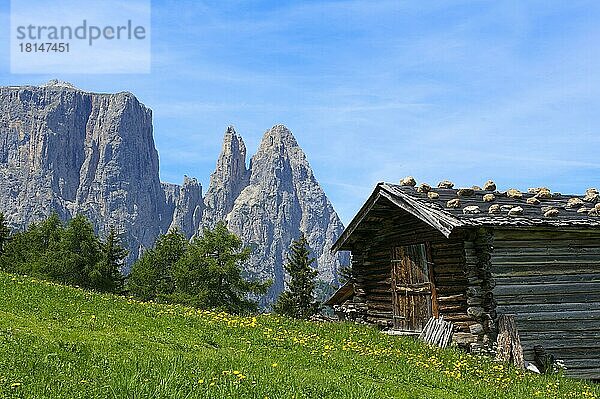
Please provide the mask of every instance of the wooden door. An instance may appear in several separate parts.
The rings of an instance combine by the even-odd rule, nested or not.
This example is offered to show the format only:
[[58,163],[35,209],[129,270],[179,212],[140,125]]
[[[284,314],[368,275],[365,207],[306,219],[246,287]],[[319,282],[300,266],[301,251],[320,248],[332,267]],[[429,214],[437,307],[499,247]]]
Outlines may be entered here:
[[418,332],[422,330],[429,319],[433,314],[433,308],[435,292],[432,280],[432,272],[427,254],[427,248],[425,244],[419,244],[393,248],[391,267],[391,277],[393,320],[395,329]]

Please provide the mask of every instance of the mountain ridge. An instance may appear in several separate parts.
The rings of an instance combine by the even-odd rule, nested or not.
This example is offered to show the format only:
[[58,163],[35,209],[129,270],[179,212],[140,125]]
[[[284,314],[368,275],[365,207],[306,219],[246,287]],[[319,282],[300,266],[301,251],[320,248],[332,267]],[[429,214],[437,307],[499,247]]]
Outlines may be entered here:
[[111,226],[125,232],[126,245],[130,252],[129,264],[154,243],[157,236],[177,227],[188,237],[202,233],[203,227],[212,227],[221,219],[254,250],[251,260],[245,267],[246,274],[256,278],[273,280],[274,284],[265,303],[272,301],[285,285],[283,265],[291,241],[304,233],[315,256],[319,278],[329,283],[336,283],[339,266],[347,261],[347,255],[333,255],[328,250],[343,229],[343,225],[316,179],[305,155],[291,131],[279,123],[266,131],[257,151],[246,165],[247,148],[240,134],[230,125],[225,131],[222,148],[206,193],[196,178],[184,176],[182,184],[160,182],[159,159],[154,140],[151,109],[142,104],[129,91],[112,94],[85,92],[66,82],[53,81],[43,86],[0,87],[0,203],[0,209],[13,227],[21,228],[56,211],[63,220],[80,213],[90,218],[100,234],[105,234]]

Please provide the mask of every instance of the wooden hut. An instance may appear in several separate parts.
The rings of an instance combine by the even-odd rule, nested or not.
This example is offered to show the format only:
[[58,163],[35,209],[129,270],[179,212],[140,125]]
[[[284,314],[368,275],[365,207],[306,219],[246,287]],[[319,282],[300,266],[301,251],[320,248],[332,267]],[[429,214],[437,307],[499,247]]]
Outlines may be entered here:
[[[526,361],[534,361],[533,346],[542,346],[547,352],[564,361],[568,375],[600,380],[600,197],[597,190],[589,189],[583,196],[569,196],[552,193],[547,188],[530,189],[526,194],[513,189],[499,193],[492,181],[483,186],[456,190],[450,182],[442,182],[436,189],[424,184],[417,187],[413,179],[407,178],[399,185],[380,183],[335,244],[333,250],[351,250],[353,282],[352,296],[342,295],[337,297],[357,310],[359,320],[409,332],[419,332],[431,316],[442,316],[456,325],[454,341],[473,350],[489,347],[496,339],[498,317],[503,314],[515,317]],[[343,305],[332,297],[330,305]]]

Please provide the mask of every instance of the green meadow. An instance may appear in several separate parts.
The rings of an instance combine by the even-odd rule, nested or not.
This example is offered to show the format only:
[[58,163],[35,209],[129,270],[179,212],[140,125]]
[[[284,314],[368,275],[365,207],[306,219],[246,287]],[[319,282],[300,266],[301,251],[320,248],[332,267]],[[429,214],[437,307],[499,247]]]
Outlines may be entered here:
[[0,273],[0,398],[351,398],[600,398],[600,388],[596,385],[559,376],[539,376],[515,370],[486,358],[471,356],[454,349],[441,350],[429,347],[409,338],[385,336],[372,327],[343,323],[320,324],[293,320],[273,315],[242,317],[173,305],[142,303],[118,296],[94,293],[31,278]]

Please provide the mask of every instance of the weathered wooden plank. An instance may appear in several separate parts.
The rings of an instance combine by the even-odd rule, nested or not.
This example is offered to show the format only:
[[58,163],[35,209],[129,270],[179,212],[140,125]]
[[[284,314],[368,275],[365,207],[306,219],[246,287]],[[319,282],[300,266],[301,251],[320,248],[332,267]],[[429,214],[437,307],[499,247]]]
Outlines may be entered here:
[[441,269],[445,268],[449,268],[460,269],[464,268],[464,260],[459,259],[455,258],[438,258],[432,257],[433,267]]
[[502,296],[503,295],[530,295],[534,294],[541,295],[547,294],[566,293],[568,292],[573,293],[577,292],[580,293],[591,293],[600,291],[600,283],[596,282],[585,283],[566,283],[562,284],[558,283],[541,285],[537,284],[511,285],[496,285],[493,290],[494,295]]
[[498,305],[495,310],[499,313],[521,313],[544,312],[561,312],[584,311],[600,311],[600,302],[578,303],[551,303],[553,304],[544,303],[514,304],[509,300],[504,304]]
[[375,294],[370,292],[366,295],[368,300],[375,302],[390,302],[391,304],[392,295],[391,297],[391,292],[388,294]]
[[[598,359],[600,362],[600,348],[593,347],[591,348],[575,348],[553,349],[548,349],[547,352],[552,354],[558,359],[564,360],[565,362],[568,360],[572,361],[584,359]],[[527,347],[524,351],[526,359],[533,359],[533,347]]]
[[370,274],[362,273],[356,275],[355,278],[356,281],[366,283],[366,284],[385,283],[386,280],[390,278],[390,274],[389,271],[386,273],[381,273],[373,274],[375,273]]
[[386,284],[386,286],[381,285],[383,286],[377,286],[377,288],[372,288],[368,290],[369,293],[378,294],[391,294],[392,290],[390,285],[389,288]]
[[[492,257],[492,264],[497,265],[526,264],[587,264],[594,264],[600,260],[600,255],[588,254],[578,254],[562,253],[564,254],[550,255],[521,255],[517,254],[511,255],[507,254],[502,256],[494,254]],[[466,257],[467,262],[472,261],[471,256]]]
[[419,336],[420,339],[432,345],[436,345],[442,348],[444,348],[449,344],[454,328],[453,324],[440,318],[435,318],[431,317],[428,321],[423,330]]
[[444,296],[454,294],[461,294],[465,292],[467,287],[458,285],[456,286],[436,286],[436,291],[438,296]]
[[[600,357],[588,357],[584,354],[582,355],[577,353],[578,358],[572,358],[564,357],[569,355],[569,351],[554,353],[550,351],[548,352],[551,353],[558,359],[563,361],[566,367],[565,374],[570,377],[577,378],[596,379],[600,379]],[[533,349],[529,348],[524,350],[524,356],[527,361],[534,361],[534,356]]]
[[571,367],[571,368],[565,371],[566,375],[573,378],[593,380],[600,380],[600,368],[591,368],[579,369]]
[[600,239],[600,233],[596,231],[588,229],[576,230],[571,228],[569,231],[559,230],[555,229],[508,229],[504,230],[500,229],[496,229],[494,232],[495,245],[502,240],[506,241],[517,240],[545,240],[579,240],[586,239],[595,240]]
[[463,321],[461,322],[473,321],[471,317],[466,314],[466,312],[464,312],[459,313],[448,313],[443,315],[445,320],[451,321],[454,323]]
[[576,331],[539,331],[534,334],[529,333],[523,336],[523,341],[534,341],[538,340],[542,341],[549,340],[561,340],[584,339],[595,339],[597,342],[600,338],[600,332],[597,330],[582,330]]
[[436,241],[432,242],[431,245],[432,249],[434,250],[450,248],[462,250],[464,247],[463,241],[461,240],[450,240],[442,239],[444,240]]
[[551,311],[543,312],[535,312],[527,313],[521,312],[515,313],[515,318],[520,321],[551,320],[578,320],[586,321],[596,320],[600,326],[600,310],[592,310],[590,311],[582,311],[560,312]]
[[586,358],[584,359],[564,359],[565,366],[572,368],[583,369],[600,369],[600,358],[594,358],[590,359]]
[[562,339],[539,339],[531,334],[525,334],[521,336],[521,341],[523,345],[532,348],[536,345],[541,345],[548,351],[553,353],[557,351],[572,350],[587,350],[598,346],[598,336],[589,338],[573,337],[569,337]]
[[561,283],[559,284],[574,283],[578,283],[582,282],[587,283],[600,283],[600,270],[599,273],[587,273],[563,275],[548,275],[526,276],[517,276],[497,277],[494,279],[497,285],[507,286],[511,285],[536,284]]
[[392,310],[392,305],[390,300],[390,303],[382,303],[367,301],[367,305],[369,310],[391,312]]
[[459,285],[465,287],[467,286],[467,280],[465,276],[461,275],[436,275],[435,278],[436,285]]
[[494,299],[498,305],[517,304],[531,304],[538,303],[542,304],[547,303],[573,303],[596,302],[600,301],[600,292],[590,292],[564,293],[559,291],[555,293],[545,293],[541,295],[537,293],[521,295],[522,294],[514,295],[509,292],[505,295],[494,294]]
[[466,301],[466,297],[465,294],[455,294],[457,295],[442,296],[438,296],[437,298],[438,302],[442,303],[447,302],[453,303],[456,302],[462,302]]
[[367,315],[370,316],[378,317],[383,318],[387,318],[391,319],[392,317],[393,316],[391,311],[384,311],[372,310],[370,307],[367,311]]
[[373,274],[367,275],[363,273],[354,273],[356,274],[354,278],[357,282],[365,284],[374,284],[385,283],[390,277],[390,275],[389,270],[387,273],[383,273]]
[[439,304],[438,306],[439,312],[443,315],[447,314],[449,312],[462,312],[466,313],[468,306],[465,302],[464,304],[457,304],[449,305]]
[[575,256],[589,255],[600,256],[600,246],[596,247],[584,247],[554,246],[546,247],[544,243],[537,242],[533,242],[531,247],[516,246],[512,247],[494,247],[494,257],[513,256],[557,256],[567,254]]
[[432,254],[434,258],[458,259],[459,259],[464,256],[464,250],[462,249],[445,248],[443,249],[436,249],[432,251]]
[[600,331],[600,325],[598,320],[531,320],[531,321],[520,319],[518,322],[519,331],[526,332],[536,333],[540,331],[550,332],[555,331],[579,331],[583,329],[593,331]]
[[522,276],[558,275],[583,274],[590,274],[599,273],[597,264],[565,264],[561,263],[555,264],[545,264],[541,263],[537,264],[524,264],[515,263],[508,265],[493,265],[492,272],[495,277]]

